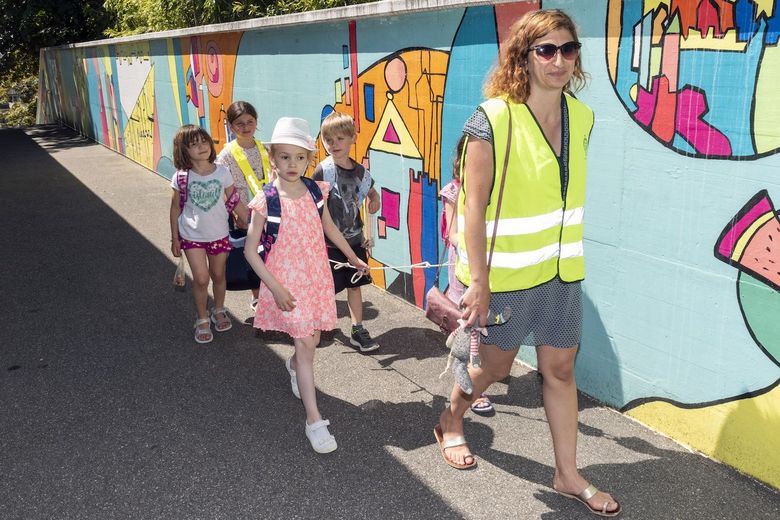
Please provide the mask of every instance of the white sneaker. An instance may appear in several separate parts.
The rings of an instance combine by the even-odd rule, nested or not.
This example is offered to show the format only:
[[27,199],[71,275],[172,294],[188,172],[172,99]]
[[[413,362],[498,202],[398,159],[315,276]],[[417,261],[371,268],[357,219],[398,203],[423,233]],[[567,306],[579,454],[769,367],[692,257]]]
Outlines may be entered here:
[[297,382],[297,378],[296,371],[291,368],[291,358],[288,358],[285,363],[286,368],[290,376],[290,381],[292,392],[296,398],[301,399],[301,398]]
[[328,420],[320,420],[310,425],[306,423],[305,428],[305,432],[315,452],[323,454],[332,452],[337,449],[337,444],[335,439],[330,433],[327,427],[330,423]]

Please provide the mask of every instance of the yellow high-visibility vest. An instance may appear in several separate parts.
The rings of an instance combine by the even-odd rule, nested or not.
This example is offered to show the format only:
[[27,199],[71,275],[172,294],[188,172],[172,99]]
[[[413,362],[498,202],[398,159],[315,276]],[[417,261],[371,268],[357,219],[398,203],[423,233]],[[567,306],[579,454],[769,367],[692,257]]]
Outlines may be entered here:
[[[490,292],[503,292],[526,289],[537,286],[558,276],[565,282],[584,280],[583,229],[587,152],[588,142],[594,119],[591,109],[571,96],[565,95],[569,125],[568,154],[568,181],[565,199],[563,201],[559,162],[536,120],[525,104],[507,103],[501,98],[489,99],[481,105],[491,125],[495,168],[492,191],[486,211],[486,253],[488,254],[495,224],[498,228],[489,276]],[[468,256],[465,249],[465,195],[468,190],[468,180],[461,171],[463,182],[458,202],[458,218],[459,252],[455,275],[467,286],[471,283]],[[496,206],[506,152],[509,106],[512,112],[512,142],[500,215],[496,223]]]
[[263,169],[262,173],[262,177],[258,178],[251,166],[244,150],[238,143],[237,139],[228,144],[230,152],[241,170],[246,180],[248,186],[253,197],[262,191],[262,186],[269,181],[271,169],[270,160],[266,149],[260,140],[256,139],[254,140],[260,154]]

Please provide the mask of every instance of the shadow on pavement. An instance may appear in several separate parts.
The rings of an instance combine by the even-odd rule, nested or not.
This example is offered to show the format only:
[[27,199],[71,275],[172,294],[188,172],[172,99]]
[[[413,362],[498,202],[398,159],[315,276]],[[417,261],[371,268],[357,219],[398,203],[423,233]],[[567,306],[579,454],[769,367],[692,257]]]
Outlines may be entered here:
[[[459,515],[383,448],[386,444],[412,449],[432,443],[423,433],[400,427],[432,412],[423,404],[379,404],[360,407],[320,394],[322,411],[333,419],[342,449],[327,457],[314,454],[303,435],[303,407],[291,395],[281,359],[238,323],[208,346],[196,346],[188,329],[193,320],[189,294],[172,291],[173,262],[21,130],[0,130],[0,152],[7,159],[0,180],[3,256],[3,275],[0,290],[6,320],[0,331],[0,430],[0,496],[4,496],[3,518],[369,518],[394,516],[399,511],[426,511],[428,518],[453,518]],[[73,148],[73,137],[59,139],[44,128],[30,131],[58,147]],[[159,215],[160,226],[166,226],[165,212]]]

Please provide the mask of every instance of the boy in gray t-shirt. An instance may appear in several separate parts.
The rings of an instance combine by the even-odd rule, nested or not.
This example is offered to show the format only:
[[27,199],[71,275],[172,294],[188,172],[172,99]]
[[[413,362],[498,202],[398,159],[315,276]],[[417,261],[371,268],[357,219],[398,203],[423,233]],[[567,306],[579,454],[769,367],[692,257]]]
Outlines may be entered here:
[[[334,111],[323,122],[321,128],[321,138],[330,156],[316,167],[312,178],[317,181],[328,181],[331,186],[328,202],[328,209],[333,220],[357,256],[364,262],[368,261],[362,221],[360,217],[360,208],[364,199],[368,199],[368,210],[372,215],[380,209],[379,195],[373,187],[373,181],[368,171],[349,156],[350,151],[357,138],[354,123],[351,117]],[[361,286],[371,283],[370,275],[365,275],[353,282],[351,278],[355,271],[348,269],[334,270],[331,262],[335,290],[338,294],[346,287],[348,305],[352,322],[350,343],[362,352],[369,352],[378,349],[379,345],[362,325],[363,309]],[[329,259],[338,262],[346,262],[346,257],[326,239]]]

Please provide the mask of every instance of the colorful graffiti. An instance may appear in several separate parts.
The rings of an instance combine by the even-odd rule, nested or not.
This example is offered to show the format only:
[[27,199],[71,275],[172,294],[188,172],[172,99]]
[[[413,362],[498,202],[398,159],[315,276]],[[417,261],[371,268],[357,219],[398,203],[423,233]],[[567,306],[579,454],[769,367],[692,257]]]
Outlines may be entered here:
[[[593,80],[578,96],[596,110],[596,124],[590,145],[583,342],[576,366],[580,388],[651,426],[779,488],[780,442],[774,434],[780,425],[780,331],[775,318],[780,312],[780,278],[775,241],[780,240],[777,214],[766,191],[751,195],[774,183],[780,162],[780,105],[773,100],[780,66],[778,12],[772,0],[593,0],[586,12],[576,0],[539,0],[405,12],[391,18],[370,17],[294,27],[285,26],[205,35],[194,29],[190,36],[45,50],[40,65],[39,121],[60,121],[168,178],[173,174],[172,138],[179,125],[193,123],[208,129],[220,149],[232,138],[225,122],[225,108],[234,100],[248,100],[259,110],[258,138],[267,140],[277,117],[305,117],[313,127],[333,110],[353,115],[359,135],[352,156],[372,171],[381,200],[381,212],[367,221],[375,241],[370,260],[376,285],[421,307],[435,272],[409,267],[414,263],[437,260],[442,246],[438,238],[439,188],[451,180],[451,155],[464,122],[482,100],[482,86],[512,22],[530,10],[560,7],[574,14],[583,44],[583,61]],[[532,350],[522,350],[521,359],[534,363]],[[326,155],[319,143],[317,161]]]
[[[780,463],[780,454],[775,450],[766,451],[756,448],[766,441],[762,437],[762,431],[775,431],[780,425],[778,410],[780,395],[780,378],[763,388],[753,388],[734,396],[723,397],[712,402],[687,404],[668,399],[643,399],[626,406],[626,413],[644,422],[656,425],[676,438],[683,439],[700,450],[740,468],[748,467],[771,483]],[[736,294],[744,323],[756,344],[772,363],[780,364],[780,295],[780,219],[766,190],[762,190],[749,200],[724,228],[715,244],[714,253],[716,258],[738,269]],[[754,428],[756,423],[767,424],[768,430]]]
[[676,152],[697,157],[733,159],[752,159],[775,153],[780,147],[780,139],[774,129],[780,122],[780,108],[776,102],[776,87],[780,66],[780,49],[778,45],[780,13],[776,12],[774,0],[668,0],[609,0],[607,21],[607,58],[609,75],[618,96],[634,120],[657,140]]

